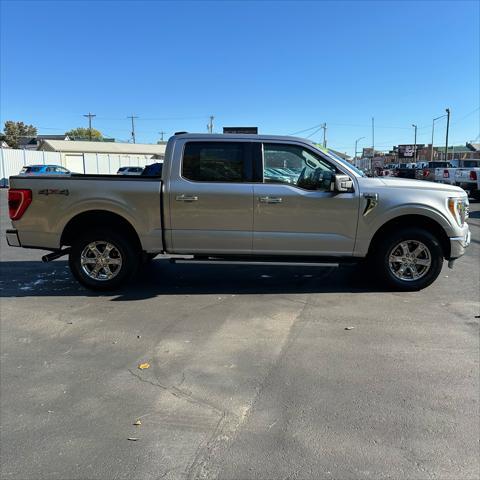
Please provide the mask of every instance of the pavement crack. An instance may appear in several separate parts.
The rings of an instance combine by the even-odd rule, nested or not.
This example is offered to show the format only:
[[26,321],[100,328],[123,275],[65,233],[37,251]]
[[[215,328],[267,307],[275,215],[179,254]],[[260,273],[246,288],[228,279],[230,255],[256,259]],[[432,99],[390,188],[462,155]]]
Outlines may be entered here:
[[[223,415],[227,413],[225,410],[217,406],[212,403],[200,398],[194,396],[175,386],[170,386],[157,382],[147,379],[128,368],[129,373],[137,379],[143,383],[149,384],[149,385],[160,388],[165,391],[176,397],[184,400],[190,403],[195,405],[204,407],[214,411],[218,414]],[[231,412],[230,415],[234,415]]]

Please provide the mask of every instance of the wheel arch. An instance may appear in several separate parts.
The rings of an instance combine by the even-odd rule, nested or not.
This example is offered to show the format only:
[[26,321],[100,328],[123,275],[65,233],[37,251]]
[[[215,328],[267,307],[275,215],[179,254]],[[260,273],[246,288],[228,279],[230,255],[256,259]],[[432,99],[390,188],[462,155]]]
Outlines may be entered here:
[[378,228],[371,240],[369,247],[367,256],[370,256],[379,241],[391,232],[400,228],[411,227],[416,227],[425,229],[435,236],[439,241],[441,245],[444,257],[445,258],[450,258],[450,241],[448,236],[441,224],[429,217],[424,215],[412,214],[405,214],[391,219]]
[[83,232],[96,228],[111,229],[127,236],[138,250],[142,250],[142,245],[139,237],[135,229],[129,221],[120,215],[106,210],[89,210],[78,214],[70,219],[63,229],[60,241],[61,246],[66,245],[71,245],[74,239]]

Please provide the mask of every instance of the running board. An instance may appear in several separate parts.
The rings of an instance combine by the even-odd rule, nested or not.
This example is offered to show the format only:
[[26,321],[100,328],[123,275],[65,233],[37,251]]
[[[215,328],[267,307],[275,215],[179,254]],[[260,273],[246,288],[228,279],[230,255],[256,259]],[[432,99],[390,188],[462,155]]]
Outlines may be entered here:
[[247,261],[239,260],[217,260],[213,259],[209,260],[201,259],[189,259],[173,258],[169,260],[173,263],[190,264],[207,264],[230,265],[234,264],[243,265],[253,265],[266,266],[270,265],[275,266],[294,266],[317,267],[339,267],[340,263],[312,262],[272,261],[257,261],[251,260]]

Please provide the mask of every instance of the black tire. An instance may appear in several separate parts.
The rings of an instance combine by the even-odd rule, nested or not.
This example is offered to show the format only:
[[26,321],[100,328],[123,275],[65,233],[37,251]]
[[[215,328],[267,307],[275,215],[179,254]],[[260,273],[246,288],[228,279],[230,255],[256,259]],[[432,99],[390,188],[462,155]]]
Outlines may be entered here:
[[[72,244],[69,256],[69,264],[72,274],[81,284],[90,289],[98,291],[106,291],[116,289],[126,282],[136,273],[140,258],[140,254],[130,239],[117,232],[106,229],[95,229],[82,235]],[[104,267],[101,268],[98,277],[102,276],[107,277],[95,279],[91,276],[94,272],[89,276],[87,272],[90,268],[94,269],[97,264],[92,266],[90,264],[82,266],[82,253],[94,242],[98,242],[98,250],[102,250],[102,245],[107,243],[114,247],[111,251],[114,258],[110,261],[120,261],[121,265],[108,265],[108,272],[114,276],[108,279],[108,274]],[[93,263],[95,257],[91,256]]]
[[[377,278],[385,282],[391,288],[398,291],[417,291],[425,288],[434,282],[439,275],[443,266],[444,254],[442,247],[438,239],[425,229],[413,227],[389,233],[377,241],[371,253],[371,260],[373,264]],[[429,268],[425,270],[420,278],[414,279],[413,272],[409,267],[405,267],[405,276],[407,275],[412,278],[406,279],[399,278],[397,275],[402,275],[400,270],[402,263],[394,263],[392,268],[390,264],[390,254],[398,254],[400,250],[394,250],[401,242],[413,241],[407,245],[413,250],[415,247],[415,242],[421,242],[428,250],[428,254],[424,249],[419,260],[427,261],[430,260],[430,264]],[[418,269],[419,273],[425,267],[415,264],[412,269]],[[406,262],[414,262],[407,259]]]
[[480,200],[480,190],[475,190],[470,192],[471,196],[476,200]]

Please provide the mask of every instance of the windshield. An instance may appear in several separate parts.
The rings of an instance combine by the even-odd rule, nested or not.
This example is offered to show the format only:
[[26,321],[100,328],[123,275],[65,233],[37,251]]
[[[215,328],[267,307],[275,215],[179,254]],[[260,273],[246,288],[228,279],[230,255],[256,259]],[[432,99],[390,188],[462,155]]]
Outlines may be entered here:
[[366,177],[366,174],[358,168],[354,166],[354,165],[340,157],[330,150],[319,148],[322,152],[331,158],[335,160],[354,172],[358,175],[362,177]]
[[40,172],[42,168],[41,166],[27,166],[22,168],[21,173],[25,173]]

